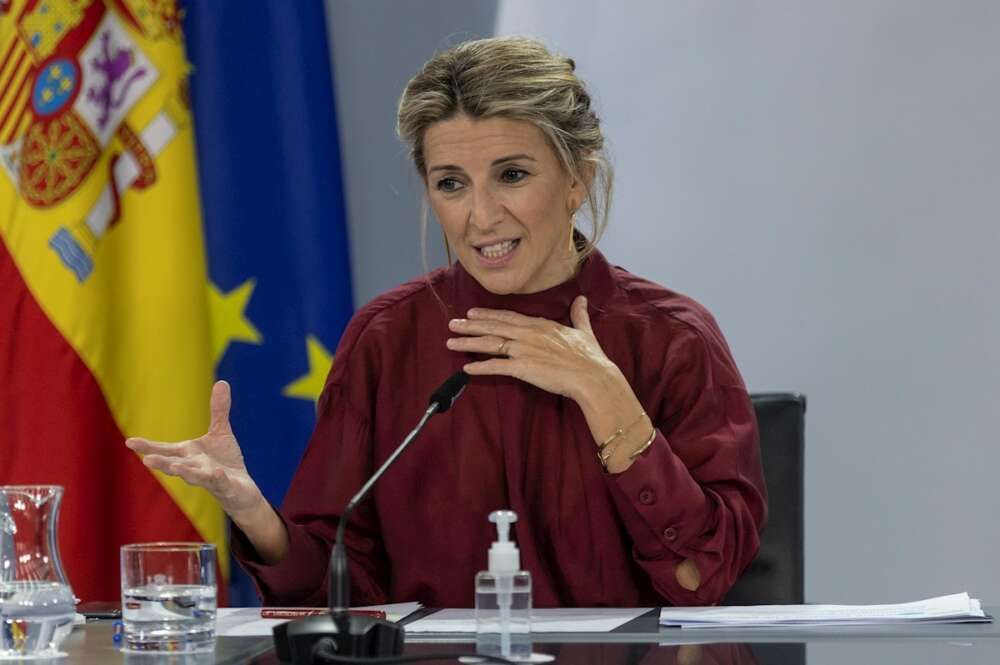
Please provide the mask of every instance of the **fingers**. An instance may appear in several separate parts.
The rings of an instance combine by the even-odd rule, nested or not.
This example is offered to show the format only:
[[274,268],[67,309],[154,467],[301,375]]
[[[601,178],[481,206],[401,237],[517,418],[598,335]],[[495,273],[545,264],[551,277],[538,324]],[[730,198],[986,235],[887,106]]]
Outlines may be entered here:
[[571,329],[593,337],[585,298],[579,295],[572,304],[570,314],[574,329],[569,328],[549,319],[527,316],[512,311],[475,308],[469,310],[467,319],[456,318],[449,321],[449,328],[452,332],[469,337],[463,338],[451,338],[445,343],[450,350],[497,355],[510,355],[511,346],[516,345],[520,356],[534,348],[536,351],[564,346]]
[[586,297],[581,295],[575,298],[570,309],[570,318],[575,328],[593,336],[593,332],[590,321],[588,309],[588,305]]
[[464,335],[490,336],[511,339],[522,337],[527,331],[525,327],[493,319],[452,319],[449,323],[449,329],[453,332]]
[[217,381],[213,386],[210,401],[210,409],[211,417],[209,429],[209,433],[220,434],[232,434],[232,429],[229,420],[229,414],[231,406],[231,390],[227,381]]
[[179,475],[174,468],[177,463],[178,458],[157,454],[147,454],[142,459],[143,464],[148,468],[172,475]]
[[218,490],[220,484],[224,483],[227,478],[223,469],[216,467],[211,471],[196,463],[177,458],[154,454],[145,456],[142,460],[146,467],[169,475],[179,477],[187,483],[205,488],[214,492]]
[[478,337],[464,337],[450,338],[446,340],[446,345],[449,350],[472,353],[478,353],[496,355],[504,355],[508,354],[511,340],[507,338],[493,335]]
[[177,443],[163,443],[150,441],[142,438],[133,437],[126,439],[125,444],[128,448],[141,455],[155,455],[174,458],[179,457],[184,457],[190,454],[190,450],[188,445],[188,441]]
[[469,363],[465,364],[463,368],[469,375],[481,375],[508,376],[531,384],[545,391],[560,394],[567,394],[562,381],[556,372],[551,371],[551,368],[537,362],[506,358],[492,358],[487,360]]
[[510,376],[516,378],[522,378],[515,361],[509,359],[499,358],[495,358],[487,360],[464,364],[463,370],[470,375],[499,375]]
[[537,317],[532,317],[508,310],[498,310],[486,308],[472,308],[467,313],[467,317],[472,320],[492,320],[522,327],[529,327],[538,323],[547,320]]

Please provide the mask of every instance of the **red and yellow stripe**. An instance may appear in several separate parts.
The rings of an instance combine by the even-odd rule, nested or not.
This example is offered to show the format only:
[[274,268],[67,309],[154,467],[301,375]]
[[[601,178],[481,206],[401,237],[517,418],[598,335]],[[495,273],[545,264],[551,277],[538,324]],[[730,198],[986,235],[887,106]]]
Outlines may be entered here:
[[31,119],[29,104],[33,62],[23,41],[15,35],[0,57],[0,145],[10,144],[25,132]]

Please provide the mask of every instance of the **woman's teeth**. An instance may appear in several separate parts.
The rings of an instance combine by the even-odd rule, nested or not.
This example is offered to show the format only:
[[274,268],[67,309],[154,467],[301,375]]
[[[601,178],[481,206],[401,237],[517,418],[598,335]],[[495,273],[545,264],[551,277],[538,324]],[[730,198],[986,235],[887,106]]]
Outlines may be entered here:
[[507,254],[515,248],[519,241],[520,240],[508,240],[505,241],[485,246],[478,248],[480,253],[487,258],[493,259],[502,257]]

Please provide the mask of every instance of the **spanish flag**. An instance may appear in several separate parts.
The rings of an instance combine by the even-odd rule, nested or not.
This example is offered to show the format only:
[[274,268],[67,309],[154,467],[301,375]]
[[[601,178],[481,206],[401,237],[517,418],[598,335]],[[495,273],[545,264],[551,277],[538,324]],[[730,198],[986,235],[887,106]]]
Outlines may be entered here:
[[161,540],[216,542],[224,577],[228,574],[224,516],[210,494],[148,470],[122,443],[128,435],[168,441],[196,437],[206,431],[213,364],[205,257],[187,84],[188,69],[177,8],[172,0],[0,0],[0,484],[55,483],[66,487],[60,526],[60,551],[72,589],[83,601],[119,598],[118,548],[122,543]]

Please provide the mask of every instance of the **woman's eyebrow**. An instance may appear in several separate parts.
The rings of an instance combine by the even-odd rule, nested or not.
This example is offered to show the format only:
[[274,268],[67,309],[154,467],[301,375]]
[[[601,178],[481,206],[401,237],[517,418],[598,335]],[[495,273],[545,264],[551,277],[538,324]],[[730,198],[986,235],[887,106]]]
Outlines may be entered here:
[[497,159],[492,162],[491,166],[495,166],[504,163],[512,161],[522,160],[526,160],[536,162],[536,160],[528,154],[520,153],[521,154],[516,154],[502,157]]
[[[524,160],[535,162],[538,160],[525,153],[519,153],[498,158],[491,163],[491,167],[513,161]],[[457,165],[449,164],[433,165],[428,170],[428,174],[437,171],[455,171],[464,172],[463,168]]]
[[442,165],[437,165],[433,166],[428,169],[428,174],[432,172],[441,170],[446,171],[465,171],[460,166],[448,164],[444,164]]

